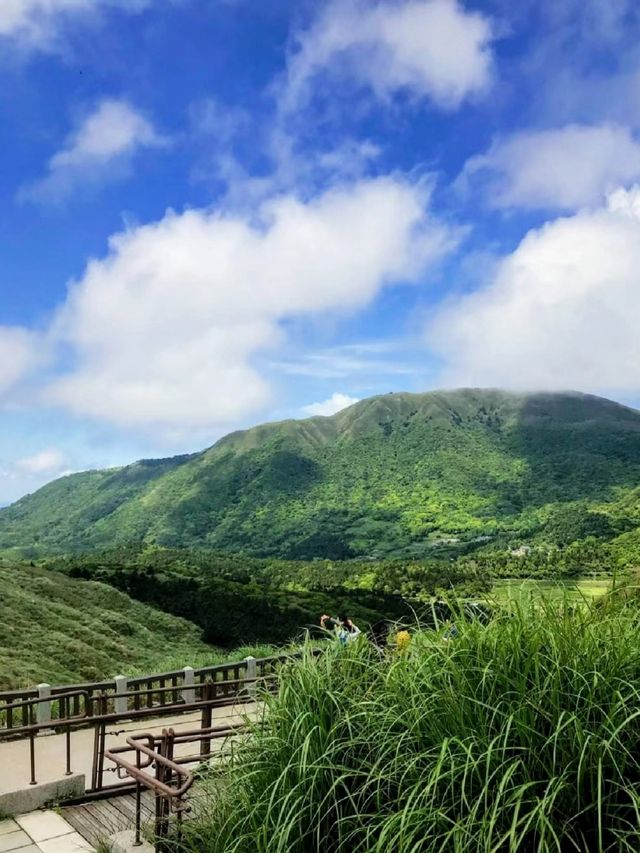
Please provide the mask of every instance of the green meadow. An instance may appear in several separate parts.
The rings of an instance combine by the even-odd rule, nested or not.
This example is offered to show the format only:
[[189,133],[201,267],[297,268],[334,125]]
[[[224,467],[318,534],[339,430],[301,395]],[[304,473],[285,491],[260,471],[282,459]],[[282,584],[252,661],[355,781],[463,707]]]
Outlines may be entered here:
[[501,604],[512,602],[519,602],[524,603],[530,599],[550,601],[587,601],[597,599],[606,594],[612,588],[613,578],[609,577],[601,578],[584,577],[570,580],[509,579],[495,582],[490,593],[489,599]]

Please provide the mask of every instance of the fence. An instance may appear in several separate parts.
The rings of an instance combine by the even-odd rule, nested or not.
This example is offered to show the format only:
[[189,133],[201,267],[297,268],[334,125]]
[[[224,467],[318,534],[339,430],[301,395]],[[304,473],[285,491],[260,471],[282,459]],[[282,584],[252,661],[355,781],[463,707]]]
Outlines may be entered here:
[[0,692],[0,738],[13,734],[19,736],[25,729],[34,725],[56,727],[70,718],[83,719],[88,725],[91,718],[108,714],[125,714],[130,711],[154,709],[161,714],[164,707],[175,711],[175,705],[191,705],[203,685],[210,683],[215,685],[215,698],[230,698],[238,693],[233,686],[244,680],[248,682],[271,673],[275,665],[287,659],[287,655],[258,659],[249,657],[241,661],[195,669],[188,666],[180,670],[135,677],[117,676],[112,680],[54,687],[44,683],[29,689]]
[[[277,682],[277,666],[290,658],[292,654],[261,659],[248,658],[243,661],[195,670],[188,667],[179,671],[129,679],[118,678],[113,681],[53,688],[46,685],[27,691],[16,691],[0,694],[0,718],[5,722],[0,731],[0,741],[28,738],[30,777],[30,785],[38,785],[38,734],[54,731],[65,736],[65,767],[60,767],[60,774],[73,775],[77,754],[73,749],[74,733],[81,729],[93,728],[93,745],[89,775],[86,780],[85,797],[122,792],[132,783],[131,779],[109,785],[105,780],[105,758],[107,751],[107,737],[115,732],[106,730],[117,723],[131,720],[135,722],[196,712],[200,714],[200,731],[212,731],[213,709],[254,701],[257,687],[270,688]],[[206,759],[211,742],[204,738],[201,757]]]

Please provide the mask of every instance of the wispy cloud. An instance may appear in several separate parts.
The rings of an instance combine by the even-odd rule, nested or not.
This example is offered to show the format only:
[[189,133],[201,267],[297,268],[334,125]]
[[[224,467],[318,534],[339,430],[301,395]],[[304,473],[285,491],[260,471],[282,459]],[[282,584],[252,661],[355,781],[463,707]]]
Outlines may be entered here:
[[271,367],[279,372],[293,376],[304,376],[320,379],[337,379],[354,377],[420,375],[423,371],[421,367],[406,360],[407,342],[366,342],[331,347],[320,351],[304,353],[294,358],[272,362]]
[[15,465],[16,470],[23,474],[40,476],[47,475],[53,476],[63,471],[67,466],[67,460],[65,455],[59,449],[53,448],[47,448],[31,456],[18,460]]
[[323,401],[314,403],[307,405],[302,408],[302,413],[312,416],[330,416],[345,408],[358,402],[359,398],[353,397],[343,393],[335,392],[331,397]]
[[147,7],[152,0],[0,0],[0,38],[9,38],[22,48],[48,50],[56,43],[60,29],[66,22],[80,17],[91,18],[105,9],[110,7],[135,12]]
[[43,344],[40,338],[36,333],[24,328],[0,326],[0,395],[7,392],[39,365],[42,357]]
[[71,135],[64,147],[53,155],[48,164],[46,177],[23,187],[18,194],[19,200],[49,203],[58,203],[67,198],[76,187],[100,184],[127,174],[134,154],[140,149],[165,145],[166,141],[155,130],[150,121],[125,101],[109,99],[101,101]]

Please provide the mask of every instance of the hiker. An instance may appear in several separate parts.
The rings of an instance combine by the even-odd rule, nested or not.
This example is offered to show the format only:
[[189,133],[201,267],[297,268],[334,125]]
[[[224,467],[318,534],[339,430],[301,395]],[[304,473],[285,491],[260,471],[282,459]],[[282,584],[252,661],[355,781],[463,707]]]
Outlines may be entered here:
[[350,618],[346,616],[342,616],[340,619],[341,625],[341,630],[339,633],[340,640],[345,644],[356,639],[357,636],[361,634],[360,630]]
[[345,645],[349,642],[353,641],[361,632],[360,630],[350,618],[345,616],[338,618],[331,617],[327,614],[323,614],[320,618],[320,625],[324,630],[333,631],[341,644]]
[[337,618],[332,617],[327,614],[323,614],[320,618],[320,627],[327,631],[332,631],[337,633],[339,628],[341,627],[340,622]]

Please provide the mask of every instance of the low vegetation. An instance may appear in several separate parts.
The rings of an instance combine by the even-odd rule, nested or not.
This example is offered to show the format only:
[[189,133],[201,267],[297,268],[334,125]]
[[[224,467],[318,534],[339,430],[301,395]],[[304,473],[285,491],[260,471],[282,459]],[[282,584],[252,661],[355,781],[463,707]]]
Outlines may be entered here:
[[125,594],[103,583],[74,580],[57,573],[26,566],[0,563],[0,691],[29,686],[43,681],[58,684],[109,678],[119,674],[132,675],[192,666],[215,664],[231,657],[240,658],[250,653],[258,655],[269,652],[270,648],[238,649],[234,654],[208,645],[201,640],[201,630],[193,624],[132,600]]
[[266,697],[267,711],[252,737],[231,752],[229,765],[212,782],[211,810],[190,826],[186,847],[199,853],[304,853],[311,850],[363,853],[469,853],[523,853],[637,851],[640,847],[640,643],[640,613],[635,595],[611,595],[596,604],[576,606],[568,601],[502,610],[487,624],[459,619],[457,636],[447,639],[442,632],[413,630],[409,646],[390,645],[383,653],[363,638],[347,648],[329,647],[324,655],[286,664],[277,696]]

